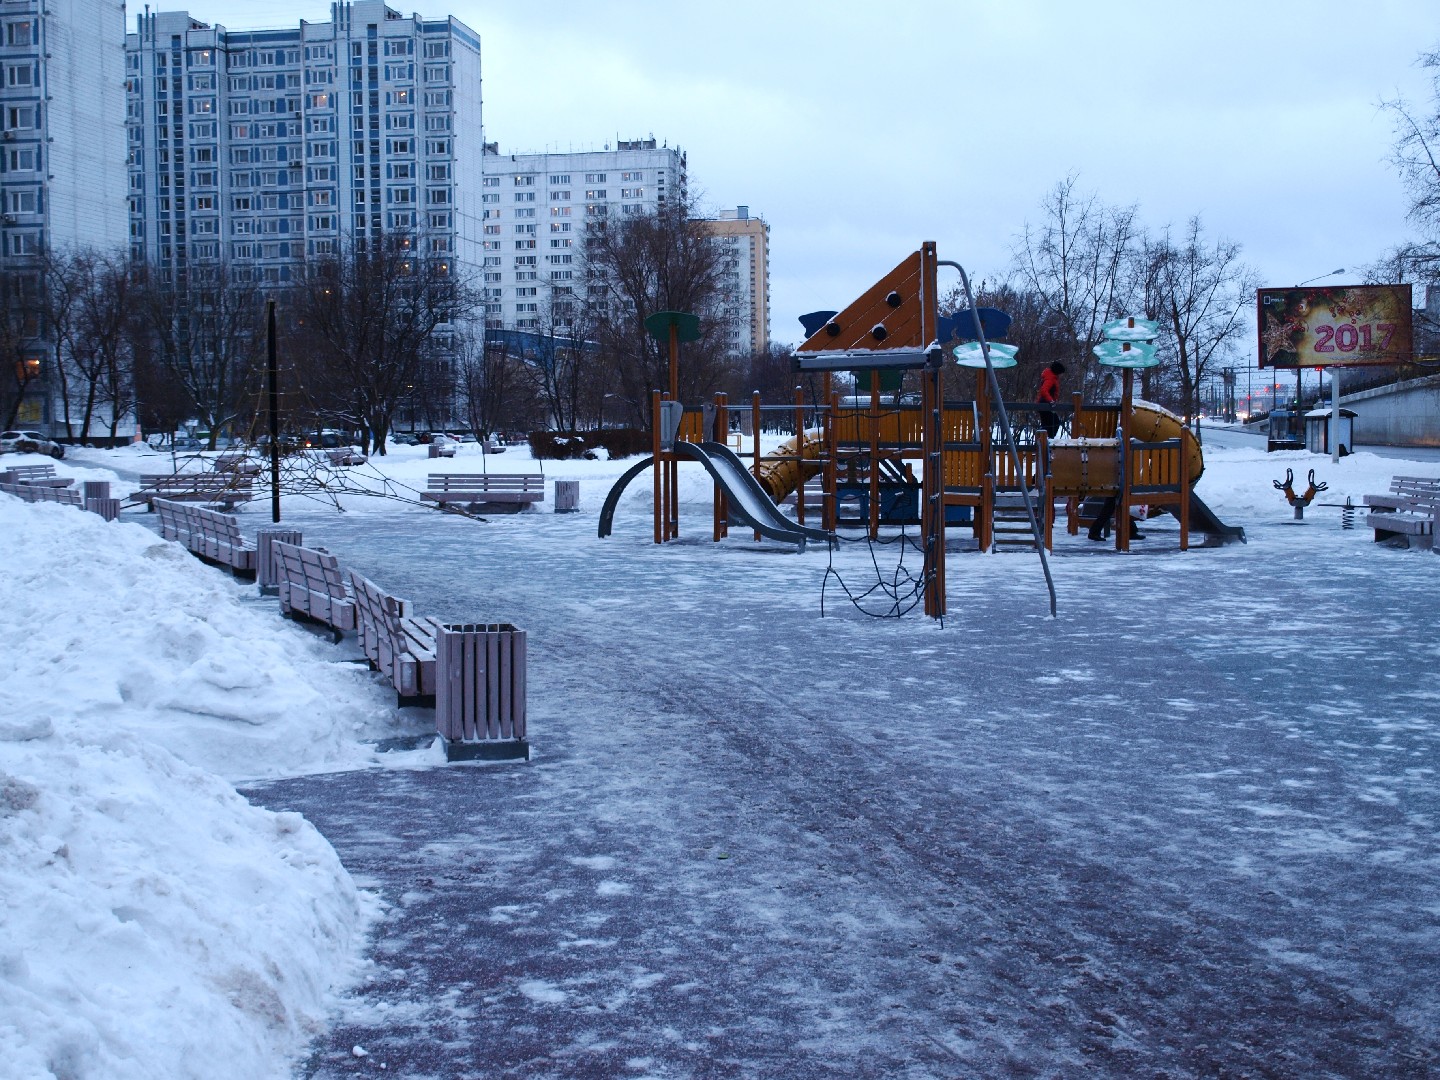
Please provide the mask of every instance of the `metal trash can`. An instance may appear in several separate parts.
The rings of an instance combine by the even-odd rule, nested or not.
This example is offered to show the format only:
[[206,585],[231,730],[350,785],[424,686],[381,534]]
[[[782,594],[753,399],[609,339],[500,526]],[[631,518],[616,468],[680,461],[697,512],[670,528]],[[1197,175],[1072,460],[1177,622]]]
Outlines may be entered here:
[[449,761],[529,759],[529,748],[526,736],[526,632],[506,623],[488,624],[441,624],[436,635],[436,725]]
[[579,480],[555,480],[554,485],[554,513],[572,513],[579,510]]
[[280,577],[277,554],[272,545],[277,542],[299,546],[303,544],[302,531],[278,526],[258,528],[256,540],[256,581],[261,593],[265,595],[278,595]]

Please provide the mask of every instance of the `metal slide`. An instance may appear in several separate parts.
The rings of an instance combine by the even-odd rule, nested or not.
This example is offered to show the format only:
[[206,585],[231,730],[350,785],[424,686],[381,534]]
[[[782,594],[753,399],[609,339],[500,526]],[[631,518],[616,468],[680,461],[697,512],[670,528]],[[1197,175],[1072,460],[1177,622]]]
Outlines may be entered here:
[[[749,527],[769,538],[803,547],[809,539],[829,543],[832,537],[823,530],[802,526],[784,514],[738,456],[725,445],[715,442],[696,443],[677,442],[674,447],[675,454],[700,462],[726,496],[732,520]],[[609,492],[601,511],[597,534],[602,538],[611,534],[614,512],[625,487],[645,469],[653,466],[653,457],[647,456],[624,473]]]
[[[1243,543],[1247,543],[1243,526],[1233,526],[1224,524],[1205,503],[1192,492],[1190,498],[1189,513],[1192,530],[1199,531],[1216,538],[1222,543],[1227,543],[1237,539]],[[1156,508],[1165,510],[1178,518],[1178,506],[1168,505]],[[1137,501],[1143,501],[1143,496],[1137,496]]]

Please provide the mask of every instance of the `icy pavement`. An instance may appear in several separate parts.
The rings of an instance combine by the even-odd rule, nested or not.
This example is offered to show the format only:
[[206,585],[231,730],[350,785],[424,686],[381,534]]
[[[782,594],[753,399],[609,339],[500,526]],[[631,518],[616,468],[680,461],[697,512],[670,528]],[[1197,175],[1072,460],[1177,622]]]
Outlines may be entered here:
[[[832,591],[818,618],[827,552],[701,538],[707,507],[685,507],[686,540],[657,550],[640,500],[628,500],[609,540],[595,540],[593,515],[529,514],[480,522],[419,511],[287,516],[364,573],[444,620],[513,622],[529,631],[531,763],[310,775],[249,789],[252,801],[305,814],[389,909],[376,932],[372,972],[301,1072],[306,1076],[506,1077],[1429,1076],[1440,1070],[1435,754],[1440,700],[1436,557],[1379,548],[1329,515],[1292,526],[1285,506],[1246,524],[1250,545],[1180,554],[1165,523],[1129,558],[1065,537],[1054,561],[1061,615],[1051,621],[1034,556],[951,556],[947,623],[866,620]],[[875,579],[863,545],[836,556],[848,583]]]

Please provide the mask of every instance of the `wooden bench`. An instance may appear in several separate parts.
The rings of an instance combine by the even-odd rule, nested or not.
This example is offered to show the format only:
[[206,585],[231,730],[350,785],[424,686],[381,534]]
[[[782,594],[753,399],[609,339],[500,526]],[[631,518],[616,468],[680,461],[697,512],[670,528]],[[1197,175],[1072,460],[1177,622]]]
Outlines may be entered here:
[[433,705],[436,692],[436,660],[435,643],[440,624],[435,620],[411,615],[409,601],[388,594],[360,574],[349,570],[348,575],[358,614],[358,638],[371,667],[382,673],[395,689],[401,705],[420,704]]
[[198,506],[158,498],[153,500],[153,509],[158,512],[161,538],[177,541],[203,560],[227,567],[241,576],[252,577],[257,569],[257,549],[245,540],[235,517]]
[[78,491],[67,488],[25,483],[0,482],[0,491],[17,497],[27,502],[52,502],[80,507],[84,505],[82,494]]
[[252,477],[216,472],[203,473],[141,474],[140,488],[129,495],[132,502],[144,502],[149,510],[154,511],[153,501],[158,498],[174,501],[191,501],[216,504],[228,511],[238,504],[253,499]]
[[366,456],[353,447],[329,449],[323,451],[327,464],[332,467],[339,467],[365,464],[368,460]]
[[42,464],[40,465],[16,465],[0,473],[0,480],[8,476],[6,483],[64,488],[69,487],[75,482],[73,478],[56,476],[53,464]]
[[336,557],[322,549],[313,549],[276,541],[272,546],[278,578],[278,592],[282,613],[288,617],[316,623],[330,628],[338,641],[344,632],[357,629],[357,609],[354,597],[347,588]]
[[1433,549],[1437,521],[1440,517],[1440,492],[1430,496],[1409,496],[1403,506],[1390,510],[1374,510],[1367,517],[1367,526],[1374,529],[1376,543],[1404,539],[1408,547]]
[[233,451],[218,455],[213,462],[213,467],[216,472],[241,476],[258,477],[262,471],[262,464],[257,458],[251,457],[246,451]]
[[1404,508],[1416,499],[1432,499],[1440,495],[1440,478],[1431,478],[1396,476],[1391,480],[1389,493],[1384,495],[1365,495],[1362,500],[1366,506],[1379,511],[1396,511]]
[[490,505],[511,507],[517,510],[528,504],[543,501],[545,496],[544,477],[540,474],[509,474],[429,473],[427,480],[427,488],[420,496],[422,500],[435,502],[443,506],[449,503],[461,503],[474,506]]

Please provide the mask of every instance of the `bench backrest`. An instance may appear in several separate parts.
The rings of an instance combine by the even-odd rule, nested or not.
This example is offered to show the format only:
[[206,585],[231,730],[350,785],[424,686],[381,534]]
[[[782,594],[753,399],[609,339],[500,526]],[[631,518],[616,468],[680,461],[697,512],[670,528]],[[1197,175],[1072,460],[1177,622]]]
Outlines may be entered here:
[[280,582],[300,585],[310,591],[327,594],[337,599],[347,599],[343,577],[336,557],[330,553],[277,541],[272,545]]
[[471,491],[544,492],[544,478],[542,474],[502,474],[430,473],[427,478],[428,491]]
[[1422,496],[1432,494],[1440,494],[1440,478],[1431,478],[1396,476],[1391,480],[1390,489],[1392,494],[1407,496]]
[[215,473],[180,473],[176,474],[141,474],[140,479],[141,489],[184,493],[195,492],[251,491],[253,483],[249,477]]
[[55,502],[67,505],[83,506],[83,498],[80,492],[67,488],[60,488],[30,483],[0,483],[0,491],[16,496],[27,502]]
[[19,465],[11,466],[7,471],[13,473],[16,482],[55,478],[55,467],[49,463],[36,465]]
[[387,594],[362,575],[352,570],[347,572],[357,609],[358,635],[363,650],[368,659],[383,669],[389,666],[400,632],[400,623],[409,613],[409,601]]

